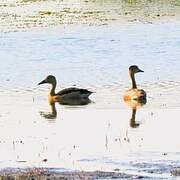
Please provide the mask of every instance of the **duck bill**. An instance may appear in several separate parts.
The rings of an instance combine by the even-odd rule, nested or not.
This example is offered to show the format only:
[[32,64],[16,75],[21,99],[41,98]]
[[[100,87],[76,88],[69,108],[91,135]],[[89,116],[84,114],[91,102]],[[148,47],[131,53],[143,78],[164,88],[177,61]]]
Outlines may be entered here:
[[139,69],[138,72],[145,72],[143,70]]
[[43,81],[42,81],[39,83],[37,84],[39,85],[47,83],[44,79]]

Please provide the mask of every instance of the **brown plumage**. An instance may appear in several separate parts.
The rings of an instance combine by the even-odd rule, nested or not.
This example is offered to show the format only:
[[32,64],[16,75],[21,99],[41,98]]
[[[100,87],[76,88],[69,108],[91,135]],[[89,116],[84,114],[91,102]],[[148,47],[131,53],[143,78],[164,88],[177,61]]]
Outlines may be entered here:
[[146,103],[146,92],[144,90],[140,89],[138,89],[136,83],[135,78],[135,74],[139,72],[145,72],[143,71],[142,70],[137,67],[139,66],[133,65],[129,67],[129,75],[131,79],[132,83],[132,85],[131,89],[127,90],[124,95],[123,97],[125,101],[129,101],[134,100],[144,103],[142,102]]

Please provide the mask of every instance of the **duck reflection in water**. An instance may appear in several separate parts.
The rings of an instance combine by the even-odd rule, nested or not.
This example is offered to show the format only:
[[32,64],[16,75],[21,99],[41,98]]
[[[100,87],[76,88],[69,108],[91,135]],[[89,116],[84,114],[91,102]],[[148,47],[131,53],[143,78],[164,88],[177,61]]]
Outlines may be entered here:
[[55,102],[51,102],[53,103],[49,103],[50,111],[49,112],[45,112],[41,111],[40,114],[41,116],[47,119],[52,120],[56,119],[57,117],[57,111],[55,106]]
[[128,106],[130,106],[131,110],[132,108],[132,113],[130,121],[130,124],[129,124],[131,128],[138,128],[140,125],[140,123],[137,123],[136,120],[136,113],[138,108],[144,106],[146,103],[147,102],[145,98],[144,100],[139,101],[135,100],[125,101]]
[[70,101],[70,98],[68,102],[67,100],[65,101],[59,102],[49,101],[49,104],[48,102],[50,109],[50,111],[49,112],[45,112],[41,111],[40,114],[43,117],[50,120],[53,120],[57,118],[57,116],[56,103],[60,103],[58,104],[69,106],[67,105],[72,106],[76,106],[76,107],[80,106],[84,106],[92,102],[91,101],[90,99],[71,99]]

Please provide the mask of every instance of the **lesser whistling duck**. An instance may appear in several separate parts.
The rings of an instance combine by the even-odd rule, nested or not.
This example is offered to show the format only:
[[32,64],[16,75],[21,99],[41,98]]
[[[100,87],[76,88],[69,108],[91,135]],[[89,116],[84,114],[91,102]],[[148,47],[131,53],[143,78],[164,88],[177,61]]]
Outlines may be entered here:
[[135,78],[135,74],[140,72],[144,72],[143,70],[139,69],[139,67],[137,65],[133,65],[129,67],[129,75],[131,79],[132,83],[132,88],[126,91],[123,97],[125,101],[129,101],[134,100],[144,103],[146,103],[146,92],[144,90],[140,89],[138,89],[136,83]]
[[85,89],[75,88],[77,87],[67,88],[62,90],[57,93],[55,93],[55,90],[57,83],[55,76],[51,75],[48,75],[45,79],[38,84],[38,85],[47,83],[52,85],[52,87],[49,93],[48,98],[49,102],[59,102],[63,104],[70,104],[69,101],[74,100],[72,101],[81,100],[79,101],[89,100],[89,98],[88,98],[93,92],[90,91]]

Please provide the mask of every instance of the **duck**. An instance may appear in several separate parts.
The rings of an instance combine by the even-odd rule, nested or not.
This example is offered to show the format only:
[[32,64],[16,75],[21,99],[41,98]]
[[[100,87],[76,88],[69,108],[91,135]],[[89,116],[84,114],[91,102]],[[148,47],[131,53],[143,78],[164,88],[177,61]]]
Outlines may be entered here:
[[[89,97],[93,92],[90,91],[86,89],[76,88],[77,87],[66,88],[62,90],[57,93],[55,91],[57,83],[56,77],[52,75],[48,75],[46,78],[39,83],[38,84],[38,85],[45,84],[51,84],[52,87],[51,88],[48,96],[48,100],[50,103],[53,102],[58,102],[62,104],[70,104],[71,106],[71,101],[75,102],[84,101],[88,100],[89,102]],[[74,103],[73,105],[75,105]]]
[[142,89],[138,89],[136,83],[135,78],[135,74],[137,73],[144,72],[144,71],[140,69],[137,65],[131,65],[129,68],[129,75],[131,79],[132,83],[132,87],[128,90],[125,93],[123,97],[123,98],[125,102],[130,101],[135,101],[145,104],[146,102],[146,96],[147,96],[145,91]]

